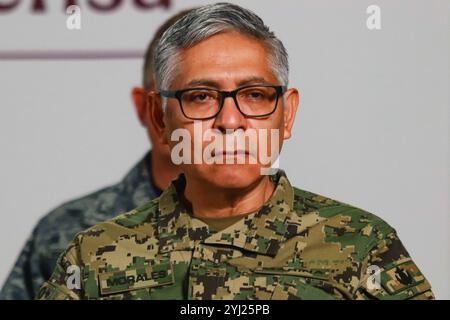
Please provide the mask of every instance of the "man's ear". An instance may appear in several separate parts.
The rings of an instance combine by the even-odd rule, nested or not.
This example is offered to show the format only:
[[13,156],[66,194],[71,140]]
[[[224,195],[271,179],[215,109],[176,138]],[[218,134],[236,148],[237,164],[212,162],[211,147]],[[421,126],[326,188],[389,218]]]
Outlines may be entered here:
[[142,126],[146,127],[145,118],[146,120],[146,94],[145,90],[141,87],[134,87],[132,90],[132,97],[135,109],[136,114]]
[[283,138],[288,139],[292,136],[292,129],[294,122],[299,102],[299,94],[298,89],[292,88],[288,89],[284,95],[285,99],[284,110],[284,134]]
[[168,144],[168,141],[166,133],[166,126],[164,120],[164,112],[162,108],[162,103],[161,98],[155,91],[151,91],[146,94],[147,102],[147,113],[146,124],[148,129],[153,134],[155,139],[157,139],[159,143],[164,144]]

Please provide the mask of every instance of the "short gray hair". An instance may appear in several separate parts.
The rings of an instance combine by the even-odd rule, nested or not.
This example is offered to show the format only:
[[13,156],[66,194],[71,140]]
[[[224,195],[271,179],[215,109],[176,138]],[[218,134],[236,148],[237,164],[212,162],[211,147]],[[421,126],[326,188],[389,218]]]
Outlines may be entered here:
[[187,9],[177,13],[164,22],[157,30],[146,51],[144,56],[143,75],[143,87],[149,90],[153,90],[155,86],[154,79],[154,54],[159,41],[164,32],[173,24],[179,19],[188,13],[191,9]]
[[282,43],[264,23],[262,19],[254,13],[237,5],[226,3],[217,3],[199,7],[191,11],[168,28],[163,34],[158,44],[154,57],[155,75],[157,90],[168,90],[174,78],[179,55],[182,50],[190,47],[214,35],[227,31],[234,30],[259,40],[267,48],[269,55],[269,63],[273,73],[281,85],[288,85],[289,72],[288,57],[287,51]]

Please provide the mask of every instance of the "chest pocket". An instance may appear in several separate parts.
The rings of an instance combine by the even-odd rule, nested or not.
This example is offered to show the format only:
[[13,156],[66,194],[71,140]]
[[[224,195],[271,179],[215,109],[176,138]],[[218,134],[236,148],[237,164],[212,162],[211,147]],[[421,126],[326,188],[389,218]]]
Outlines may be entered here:
[[172,266],[170,262],[165,262],[149,266],[145,266],[134,268],[130,268],[126,270],[100,273],[98,276],[98,283],[101,296],[108,296],[113,299],[114,297],[108,295],[119,294],[115,298],[145,298],[149,298],[148,293],[150,288],[158,287],[166,285],[170,285],[174,283],[174,276]]
[[264,269],[262,270],[255,270],[254,274],[258,276],[263,276],[270,277],[276,280],[270,299],[277,300],[291,300],[295,299],[310,300],[330,300],[342,298],[344,297],[340,291],[325,270],[323,270],[319,273],[313,273],[305,271],[300,271],[296,269],[291,270],[287,269],[279,270]]

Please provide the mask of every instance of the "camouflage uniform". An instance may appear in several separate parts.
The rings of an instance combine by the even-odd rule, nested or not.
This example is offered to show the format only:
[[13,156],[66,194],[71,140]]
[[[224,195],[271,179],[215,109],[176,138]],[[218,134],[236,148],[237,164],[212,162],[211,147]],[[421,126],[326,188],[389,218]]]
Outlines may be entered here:
[[[58,261],[57,266],[50,280],[43,285],[39,294],[39,299],[373,299],[434,299],[429,284],[409,256],[392,227],[374,215],[352,206],[292,187],[282,170],[270,177],[277,186],[272,196],[259,210],[244,217],[225,229],[215,232],[211,231],[206,223],[191,216],[191,208],[182,196],[186,178],[182,174],[156,199],[138,208],[79,233]],[[369,268],[380,267],[380,287],[373,287],[368,279]],[[80,289],[73,288],[72,274],[65,271],[71,266],[77,266],[80,273]]]
[[160,195],[161,191],[155,187],[150,176],[150,153],[148,153],[139,162],[124,178],[120,183],[100,190],[76,200],[68,202],[57,208],[42,218],[35,228],[31,236],[28,240],[4,285],[0,294],[0,299],[34,299],[40,287],[50,276],[55,267],[58,256],[66,249],[69,243],[77,233],[86,229],[102,221],[112,218],[118,214],[129,211]]

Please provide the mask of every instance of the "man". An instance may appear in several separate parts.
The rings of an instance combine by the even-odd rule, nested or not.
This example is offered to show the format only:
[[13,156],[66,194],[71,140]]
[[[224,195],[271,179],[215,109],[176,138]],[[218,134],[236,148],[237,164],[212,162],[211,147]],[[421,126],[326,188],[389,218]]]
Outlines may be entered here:
[[0,299],[16,299],[25,300],[34,299],[42,283],[49,278],[59,256],[77,233],[99,222],[113,217],[120,213],[126,212],[158,196],[161,192],[179,172],[178,168],[173,165],[170,160],[170,152],[168,147],[159,143],[154,139],[155,131],[147,121],[146,114],[148,110],[145,104],[145,90],[154,90],[153,52],[163,32],[175,21],[188,12],[188,10],[179,13],[168,20],[157,31],[146,52],[143,71],[143,88],[135,87],[132,92],[135,109],[141,124],[146,128],[147,134],[152,143],[152,151],[147,153],[128,173],[118,184],[104,188],[95,192],[64,204],[55,209],[42,218],[34,229],[18,258],[0,293]]
[[[123,215],[99,224],[77,235],[59,260],[52,277],[41,287],[39,299],[372,299],[433,299],[429,284],[407,253],[392,227],[378,217],[352,206],[292,187],[283,171],[265,175],[273,161],[265,162],[259,149],[264,147],[270,156],[280,150],[283,140],[290,138],[299,99],[298,91],[294,88],[287,89],[288,75],[287,54],[283,45],[256,14],[237,5],[219,3],[194,9],[175,23],[163,34],[155,53],[155,73],[158,92],[149,92],[149,102],[152,106],[148,120],[156,130],[158,142],[171,146],[173,162],[178,163],[183,173],[156,199]],[[239,139],[245,133],[245,140],[235,149],[228,139]],[[193,137],[186,148],[180,147],[180,137]],[[192,154],[203,156],[192,161]]]

